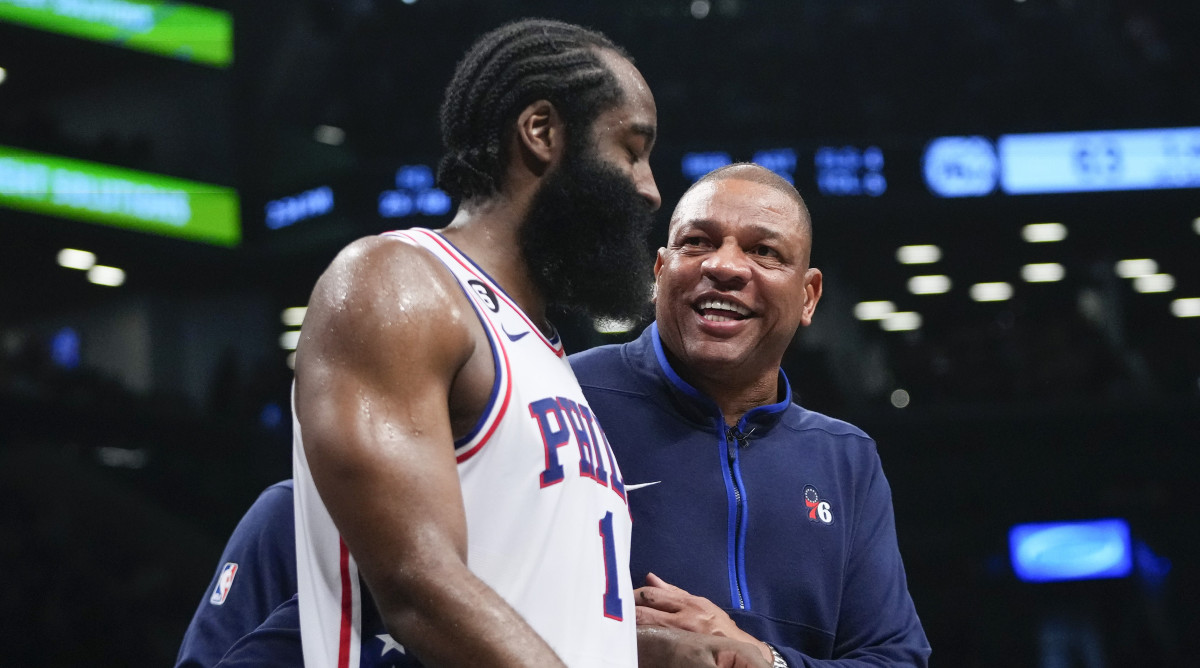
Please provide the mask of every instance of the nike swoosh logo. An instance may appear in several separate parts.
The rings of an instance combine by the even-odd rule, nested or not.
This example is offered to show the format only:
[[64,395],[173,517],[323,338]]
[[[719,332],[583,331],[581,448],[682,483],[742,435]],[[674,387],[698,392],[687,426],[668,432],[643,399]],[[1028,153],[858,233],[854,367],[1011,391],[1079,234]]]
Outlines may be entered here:
[[509,339],[510,341],[514,342],[518,341],[530,333],[528,330],[519,333],[515,335],[508,332],[506,328],[502,324],[502,330]]
[[645,483],[629,484],[625,485],[625,490],[630,491],[654,485],[661,483],[663,481],[654,481]]

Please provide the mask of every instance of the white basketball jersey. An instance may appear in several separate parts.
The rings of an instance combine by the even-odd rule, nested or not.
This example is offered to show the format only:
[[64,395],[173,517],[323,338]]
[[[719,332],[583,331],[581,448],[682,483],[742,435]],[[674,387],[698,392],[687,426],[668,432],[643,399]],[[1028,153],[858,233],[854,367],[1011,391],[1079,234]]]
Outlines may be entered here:
[[[631,525],[623,481],[608,441],[588,406],[556,336],[548,339],[490,277],[437,233],[419,228],[383,235],[427,249],[452,271],[475,309],[491,344],[496,379],[487,408],[471,432],[454,444],[467,520],[469,568],[509,603],[570,667],[637,666],[633,590],[628,565]],[[380,627],[365,587],[361,587],[357,569],[315,488],[304,453],[301,426],[294,418],[294,479],[300,614],[305,661],[308,668],[407,665],[402,639],[392,639]]]

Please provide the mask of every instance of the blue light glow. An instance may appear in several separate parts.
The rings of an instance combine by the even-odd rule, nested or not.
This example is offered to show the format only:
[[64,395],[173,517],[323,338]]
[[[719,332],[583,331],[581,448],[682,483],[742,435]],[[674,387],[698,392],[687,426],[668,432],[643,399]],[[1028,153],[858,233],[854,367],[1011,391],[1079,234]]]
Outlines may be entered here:
[[333,211],[335,202],[332,188],[323,186],[291,196],[268,202],[265,207],[266,214],[265,223],[269,229],[278,229],[292,225],[300,221],[328,214]]
[[980,136],[950,136],[937,138],[930,142],[923,155],[923,169],[926,183],[931,192],[940,197],[974,197],[990,194],[996,187],[998,181],[999,163],[995,150],[990,140]]
[[1011,195],[1186,188],[1200,187],[1200,127],[1178,128],[1004,135],[999,138],[998,146],[1002,166],[1001,185],[1005,192]]
[[1023,582],[1044,582],[1127,577],[1132,572],[1132,552],[1130,532],[1127,522],[1121,518],[1088,521],[1023,524],[1012,527],[1009,532],[1010,559],[1014,572]]
[[681,162],[682,174],[690,181],[695,181],[709,172],[718,168],[732,163],[732,158],[727,152],[690,152],[683,155]]
[[832,196],[856,196],[867,195],[875,197],[883,194],[887,189],[887,180],[883,173],[885,160],[882,149],[876,146],[870,146],[861,150],[854,146],[823,146],[818,148],[814,155],[814,163],[818,188],[822,194]]
[[400,167],[397,171],[395,177],[395,184],[398,189],[420,190],[432,188],[435,181],[432,169],[429,166],[417,164],[419,165],[408,165]]
[[768,149],[757,151],[753,156],[751,161],[768,169],[780,176],[790,183],[794,183],[794,174],[797,163],[797,157],[794,149],[783,148],[781,149]]
[[79,333],[71,327],[63,327],[54,334],[50,342],[50,354],[52,362],[57,366],[63,369],[70,370],[77,368],[82,360],[80,351],[81,341]]

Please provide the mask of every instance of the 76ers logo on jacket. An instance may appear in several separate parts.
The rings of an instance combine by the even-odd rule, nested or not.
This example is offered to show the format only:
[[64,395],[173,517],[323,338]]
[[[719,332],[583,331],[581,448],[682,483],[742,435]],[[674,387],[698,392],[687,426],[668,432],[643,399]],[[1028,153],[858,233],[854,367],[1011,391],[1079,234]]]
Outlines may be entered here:
[[820,499],[817,491],[814,486],[809,485],[804,488],[805,503],[810,521],[817,522],[827,525],[831,525],[834,520],[830,504],[828,501]]

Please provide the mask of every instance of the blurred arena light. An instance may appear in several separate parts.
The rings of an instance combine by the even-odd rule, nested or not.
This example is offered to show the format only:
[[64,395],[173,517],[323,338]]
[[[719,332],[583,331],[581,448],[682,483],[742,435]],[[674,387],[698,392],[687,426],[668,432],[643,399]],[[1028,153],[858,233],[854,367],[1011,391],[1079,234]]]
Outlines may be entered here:
[[101,265],[94,265],[88,270],[87,275],[88,281],[94,284],[106,286],[115,287],[122,285],[125,281],[125,271],[116,267]]
[[923,321],[921,315],[916,312],[894,312],[884,317],[880,322],[881,328],[886,331],[910,331],[919,329],[922,325]]
[[695,0],[691,3],[690,10],[692,16],[697,19],[703,19],[707,17],[711,9],[710,1],[706,0]]
[[619,334],[629,332],[637,323],[632,319],[626,319],[602,317],[596,319],[594,323],[594,328],[598,333],[605,334]]
[[890,396],[890,401],[893,406],[897,408],[906,408],[910,403],[911,397],[907,391],[903,389],[895,389]]
[[1140,293],[1160,293],[1172,291],[1175,287],[1175,278],[1170,274],[1160,273],[1143,276],[1138,276],[1133,279],[1133,286],[1136,291]]
[[1133,570],[1132,545],[1128,523],[1122,519],[1102,519],[1082,522],[1057,522],[1014,525],[1009,532],[1010,561],[1014,572],[1019,579],[1026,582],[1046,582],[1127,577]]
[[298,327],[302,325],[308,307],[291,307],[284,309],[281,313],[281,321],[285,326],[292,327]]
[[948,276],[942,275],[921,275],[910,278],[907,284],[909,292],[916,295],[941,294],[948,292],[951,288],[952,284],[951,280]]
[[321,143],[333,146],[340,146],[345,140],[345,131],[338,127],[327,125],[318,125],[314,131],[314,140]]
[[1022,230],[1022,236],[1027,242],[1036,243],[1057,242],[1066,238],[1067,234],[1067,230],[1066,226],[1060,223],[1034,223],[1025,225]]
[[985,302],[1004,301],[1010,299],[1013,293],[1013,288],[1008,282],[985,282],[973,285],[970,289],[970,295],[973,300],[979,302]]
[[854,310],[855,317],[860,320],[880,320],[895,312],[895,306],[893,302],[889,301],[864,301],[855,305]]
[[77,249],[65,248],[60,250],[57,256],[57,263],[65,268],[87,271],[95,265],[96,257],[92,252]]
[[1139,259],[1126,259],[1116,262],[1115,269],[1117,275],[1123,278],[1134,278],[1151,275],[1158,273],[1158,263],[1152,259],[1144,258]]
[[4,67],[0,67],[0,84],[1,84],[6,80],[7,76],[7,71]]
[[1031,263],[1023,266],[1021,272],[1022,279],[1028,282],[1054,282],[1062,280],[1065,275],[1065,270],[1062,264],[1056,263]]
[[1192,226],[1193,230],[1196,234],[1200,234],[1200,217],[1196,217],[1193,221]]
[[1174,300],[1171,304],[1171,311],[1174,316],[1182,318],[1189,317],[1200,317],[1200,298],[1182,298]]
[[933,245],[906,245],[897,249],[896,254],[897,261],[903,264],[926,264],[938,262],[942,257],[942,252],[939,246]]
[[279,344],[282,349],[289,350],[295,350],[298,344],[298,340],[300,336],[300,330],[293,330],[291,331],[286,331],[279,336]]

